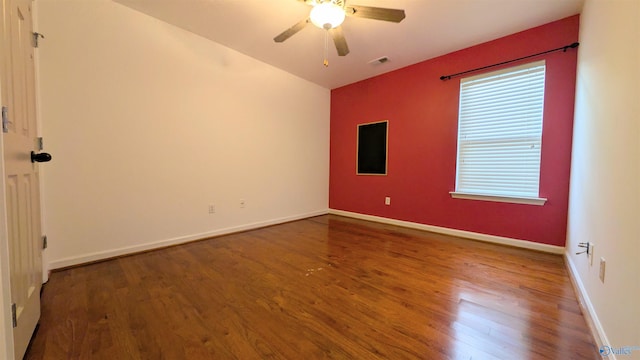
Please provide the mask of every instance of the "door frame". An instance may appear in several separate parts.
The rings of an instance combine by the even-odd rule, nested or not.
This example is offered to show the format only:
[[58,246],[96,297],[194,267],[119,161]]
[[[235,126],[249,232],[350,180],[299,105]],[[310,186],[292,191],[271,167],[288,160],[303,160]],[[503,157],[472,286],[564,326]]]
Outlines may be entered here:
[[[0,134],[0,232],[0,325],[0,349],[4,349],[4,354],[0,352],[0,358],[3,354],[6,359],[15,359],[13,337],[13,330],[10,307],[11,301],[10,269],[9,264],[9,247],[7,226],[5,189],[4,150],[3,136]],[[0,87],[0,95],[2,90]]]
[[[0,352],[0,358],[3,354],[6,359],[14,359],[13,328],[11,318],[11,293],[8,249],[8,242],[7,225],[5,208],[6,204],[5,202],[4,177],[0,181],[2,189],[0,197],[0,281],[0,320],[2,321],[0,333],[4,336],[0,336],[0,349],[5,349],[4,354]],[[0,171],[0,176],[4,176],[4,162]],[[0,149],[0,157],[4,152]],[[0,140],[0,147],[4,146]]]

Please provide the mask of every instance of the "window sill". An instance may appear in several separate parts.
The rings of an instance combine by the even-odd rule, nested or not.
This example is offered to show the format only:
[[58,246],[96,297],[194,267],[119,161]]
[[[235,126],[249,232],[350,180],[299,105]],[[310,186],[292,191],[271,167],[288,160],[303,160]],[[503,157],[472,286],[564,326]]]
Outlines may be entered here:
[[451,198],[464,199],[477,200],[486,201],[501,202],[521,204],[535,205],[540,206],[544,205],[547,200],[546,198],[522,197],[516,197],[493,195],[486,195],[474,194],[458,192],[450,192]]

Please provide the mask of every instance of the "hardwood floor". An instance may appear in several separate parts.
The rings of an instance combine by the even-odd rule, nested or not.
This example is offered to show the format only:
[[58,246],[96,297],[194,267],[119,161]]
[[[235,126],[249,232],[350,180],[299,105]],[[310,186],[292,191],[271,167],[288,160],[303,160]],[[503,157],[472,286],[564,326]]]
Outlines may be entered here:
[[126,257],[52,273],[42,295],[43,310],[40,326],[25,359],[571,359],[599,359],[598,353],[577,302],[561,256],[467,240],[381,224],[327,215]]

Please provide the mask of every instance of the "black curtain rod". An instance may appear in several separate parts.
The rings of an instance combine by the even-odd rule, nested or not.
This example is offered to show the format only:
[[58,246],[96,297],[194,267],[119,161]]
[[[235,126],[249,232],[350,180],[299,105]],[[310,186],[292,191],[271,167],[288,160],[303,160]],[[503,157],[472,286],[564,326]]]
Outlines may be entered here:
[[474,69],[465,71],[450,75],[444,75],[440,77],[440,80],[449,80],[453,77],[473,72],[506,64],[533,57],[553,52],[560,51],[566,52],[570,48],[575,48],[579,46],[578,41],[573,43],[565,46],[550,50],[527,56],[494,64]]

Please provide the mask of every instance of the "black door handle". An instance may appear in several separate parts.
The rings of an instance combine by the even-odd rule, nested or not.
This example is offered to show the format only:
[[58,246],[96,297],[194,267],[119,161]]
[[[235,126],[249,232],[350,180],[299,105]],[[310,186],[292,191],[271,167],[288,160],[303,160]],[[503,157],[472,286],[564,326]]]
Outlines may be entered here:
[[51,161],[52,157],[49,153],[35,153],[33,150],[31,153],[31,162],[47,162]]

